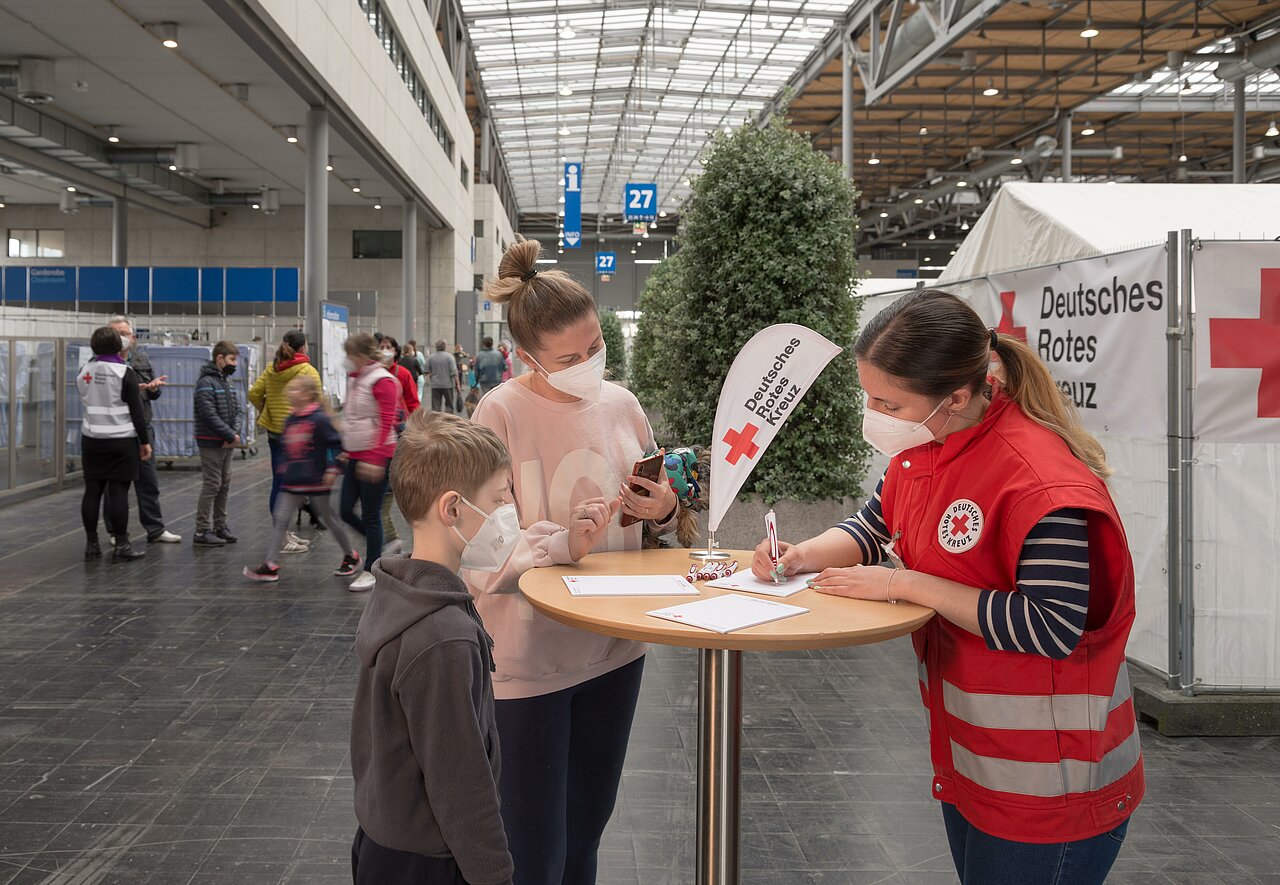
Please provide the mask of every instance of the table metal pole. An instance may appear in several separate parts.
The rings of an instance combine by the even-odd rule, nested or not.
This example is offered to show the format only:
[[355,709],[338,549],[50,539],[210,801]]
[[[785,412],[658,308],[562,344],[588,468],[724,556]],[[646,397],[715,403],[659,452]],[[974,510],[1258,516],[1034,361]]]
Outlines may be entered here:
[[697,842],[697,885],[736,885],[739,881],[739,854],[741,735],[741,651],[702,649],[700,654]]

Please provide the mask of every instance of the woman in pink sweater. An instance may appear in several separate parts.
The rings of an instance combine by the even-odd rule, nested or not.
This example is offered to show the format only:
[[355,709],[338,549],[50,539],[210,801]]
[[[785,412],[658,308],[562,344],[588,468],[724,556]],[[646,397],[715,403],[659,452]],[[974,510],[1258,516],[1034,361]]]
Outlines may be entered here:
[[[539,243],[519,240],[504,253],[496,280],[490,280],[485,297],[508,305],[507,316],[520,360],[534,370],[492,390],[480,402],[472,419],[493,429],[511,452],[514,499],[523,529],[520,545],[497,573],[463,572],[495,644],[494,688],[503,758],[500,789],[516,885],[591,885],[596,881],[597,849],[614,805],[641,680],[645,645],[560,625],[535,611],[518,593],[517,580],[527,569],[576,562],[588,553],[641,548],[642,523],[621,527],[619,512],[633,513],[661,533],[675,529],[678,502],[670,486],[630,475],[634,462],[656,449],[652,430],[636,398],[622,387],[604,381],[605,350],[594,298],[562,271],[538,271]],[[629,485],[643,487],[650,496],[637,495]]]

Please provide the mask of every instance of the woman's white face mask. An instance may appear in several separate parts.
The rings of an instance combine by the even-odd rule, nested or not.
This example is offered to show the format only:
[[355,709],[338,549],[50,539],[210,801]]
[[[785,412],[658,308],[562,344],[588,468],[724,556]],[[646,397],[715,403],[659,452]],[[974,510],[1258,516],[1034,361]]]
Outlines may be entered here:
[[909,449],[934,441],[935,435],[925,425],[941,408],[946,399],[942,400],[925,419],[917,423],[873,410],[864,397],[863,435],[867,442],[878,451],[891,458]]
[[598,352],[585,361],[555,372],[549,372],[530,355],[530,360],[542,371],[547,382],[557,390],[585,401],[594,403],[599,400],[606,366],[606,347],[602,346]]

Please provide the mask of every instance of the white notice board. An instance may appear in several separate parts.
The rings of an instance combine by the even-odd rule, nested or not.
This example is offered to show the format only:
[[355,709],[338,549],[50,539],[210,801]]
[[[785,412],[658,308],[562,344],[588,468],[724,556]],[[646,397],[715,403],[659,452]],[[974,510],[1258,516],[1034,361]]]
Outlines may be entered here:
[[346,306],[322,301],[321,342],[323,381],[324,390],[334,403],[341,405],[345,398],[346,388],[345,357],[343,345],[348,335],[349,310]]

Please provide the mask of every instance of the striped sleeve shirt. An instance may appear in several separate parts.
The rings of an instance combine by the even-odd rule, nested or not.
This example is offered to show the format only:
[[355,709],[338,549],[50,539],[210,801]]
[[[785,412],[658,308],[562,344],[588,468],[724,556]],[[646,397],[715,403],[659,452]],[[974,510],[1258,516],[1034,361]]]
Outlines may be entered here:
[[[1079,641],[1086,623],[1089,585],[1089,564],[1086,514],[1080,509],[1061,509],[1041,519],[1028,534],[1021,551],[1016,580],[1018,593],[982,589],[978,604],[978,619],[984,640],[990,649],[1029,653],[1059,659],[1069,656]],[[873,495],[859,512],[836,526],[850,535],[862,552],[864,565],[875,565],[887,560],[884,546],[891,539],[881,506],[882,477]]]

